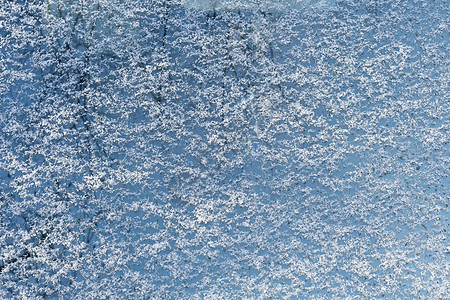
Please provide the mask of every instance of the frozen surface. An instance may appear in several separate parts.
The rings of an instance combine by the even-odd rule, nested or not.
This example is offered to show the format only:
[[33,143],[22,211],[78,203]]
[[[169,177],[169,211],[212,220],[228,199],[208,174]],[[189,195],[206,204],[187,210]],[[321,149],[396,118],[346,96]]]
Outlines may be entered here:
[[212,8],[199,2],[151,0],[69,1],[0,1],[0,299],[445,299],[449,294],[449,137],[450,107],[448,89],[449,78],[448,1],[400,1],[338,0],[331,2],[283,2],[288,6],[301,5],[301,9],[272,9],[273,1],[228,2]]
[[212,10],[243,10],[241,11],[256,9],[266,12],[279,12],[281,11],[288,12],[293,10],[302,11],[310,9],[324,9],[329,7],[335,2],[331,0],[279,0],[277,1],[269,0],[207,0],[182,0],[180,4],[185,7],[193,9]]

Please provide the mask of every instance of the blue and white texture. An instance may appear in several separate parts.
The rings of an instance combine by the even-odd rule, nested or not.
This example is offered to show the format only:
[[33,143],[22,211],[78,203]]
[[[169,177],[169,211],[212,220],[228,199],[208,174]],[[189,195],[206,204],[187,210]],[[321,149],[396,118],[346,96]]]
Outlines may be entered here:
[[221,2],[168,0],[0,1],[0,299],[447,299],[449,294],[449,227],[450,153],[449,138],[450,111],[449,94],[449,6],[447,0],[233,1]]

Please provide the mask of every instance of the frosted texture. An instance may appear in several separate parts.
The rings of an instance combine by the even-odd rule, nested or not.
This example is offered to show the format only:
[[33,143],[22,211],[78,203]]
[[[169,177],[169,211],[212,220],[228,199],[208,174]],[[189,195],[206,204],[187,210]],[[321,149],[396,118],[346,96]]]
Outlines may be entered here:
[[259,9],[263,11],[271,12],[296,10],[301,11],[308,9],[318,8],[323,9],[332,5],[334,1],[330,0],[282,0],[278,1],[266,0],[254,1],[234,0],[183,0],[182,5],[188,8],[209,10],[213,9],[218,10],[238,10]]
[[236,9],[202,8],[176,0],[0,1],[0,299],[447,299],[449,294],[449,197],[450,145],[448,1],[358,0],[337,0],[325,6],[307,1],[308,9],[264,9],[252,2],[246,7],[235,1]]

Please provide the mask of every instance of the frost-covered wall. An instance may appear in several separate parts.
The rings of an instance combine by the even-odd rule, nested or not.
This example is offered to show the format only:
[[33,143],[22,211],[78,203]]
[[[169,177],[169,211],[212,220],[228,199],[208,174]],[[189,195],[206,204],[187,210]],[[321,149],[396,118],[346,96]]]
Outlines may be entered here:
[[108,299],[237,299],[290,299],[369,298],[444,299],[449,293],[449,138],[450,104],[448,100],[449,64],[448,23],[448,1],[367,1],[337,0],[325,9],[276,10],[266,11],[256,7],[229,10],[186,7],[184,2],[172,0],[48,1],[0,1],[0,298],[27,299],[81,298]]

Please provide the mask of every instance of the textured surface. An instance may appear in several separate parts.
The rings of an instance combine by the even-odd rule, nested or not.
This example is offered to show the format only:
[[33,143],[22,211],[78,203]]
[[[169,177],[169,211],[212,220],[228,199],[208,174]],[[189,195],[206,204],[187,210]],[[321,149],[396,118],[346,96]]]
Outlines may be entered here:
[[449,130],[450,114],[449,91],[448,1],[337,1],[325,10],[265,11],[253,8],[228,11],[188,8],[175,1],[116,1],[64,1],[58,2],[0,1],[0,298],[196,299],[298,299],[366,298],[445,299],[449,294]]
[[334,4],[334,0],[279,0],[277,1],[271,0],[201,0],[182,0],[181,5],[190,9],[215,10],[221,11],[222,10],[239,10],[243,11],[258,10],[265,12],[281,12],[279,11],[289,12],[293,10],[300,11],[315,9],[321,10],[322,11],[330,7]]

